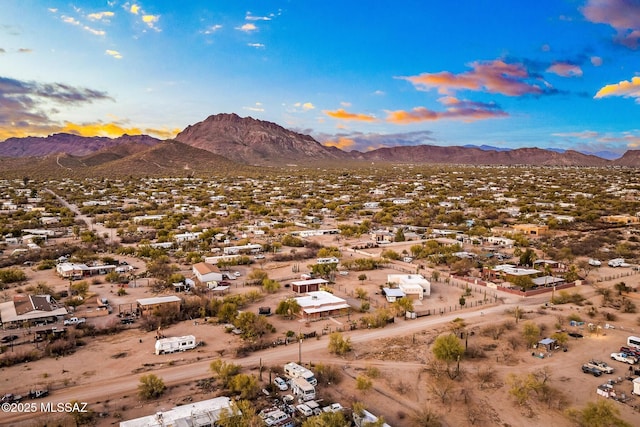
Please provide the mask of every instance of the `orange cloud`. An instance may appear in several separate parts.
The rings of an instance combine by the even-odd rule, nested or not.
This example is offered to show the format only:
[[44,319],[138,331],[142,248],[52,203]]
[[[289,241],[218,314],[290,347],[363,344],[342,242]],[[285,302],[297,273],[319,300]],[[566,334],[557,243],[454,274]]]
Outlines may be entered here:
[[329,111],[325,110],[324,113],[331,117],[336,119],[347,120],[363,121],[368,122],[374,122],[378,120],[374,117],[369,115],[363,114],[350,113],[343,109],[339,109],[335,111]]
[[335,147],[340,149],[343,150],[350,148],[356,145],[356,141],[352,139],[344,137],[338,137],[338,139],[334,141],[331,140],[323,142],[323,145],[330,147]]
[[132,135],[137,135],[144,134],[157,137],[161,139],[169,139],[174,137],[180,132],[180,128],[171,130],[167,129],[142,128],[134,127],[124,127],[119,124],[113,122],[107,123],[101,123],[103,122],[78,124],[69,122],[65,122],[65,124],[58,132],[70,133],[83,136],[94,136],[117,137],[121,136],[125,134]]
[[556,62],[549,67],[546,71],[551,72],[563,77],[582,77],[583,73],[582,69],[577,65],[566,62]]
[[425,73],[415,76],[403,77],[421,90],[428,90],[434,88],[441,94],[451,94],[458,90],[484,91],[491,93],[498,93],[509,96],[520,96],[530,94],[541,94],[549,90],[541,85],[529,82],[532,78],[523,64],[516,64],[507,63],[501,60],[479,61],[471,63],[472,70],[457,74],[445,71],[437,73]]
[[466,122],[494,118],[504,117],[509,115],[498,107],[495,103],[488,103],[474,102],[466,100],[460,100],[451,96],[439,98],[438,101],[446,107],[445,111],[438,111],[430,110],[424,107],[416,107],[410,111],[400,110],[389,112],[386,121],[396,124],[406,124],[444,119],[459,120]]
[[618,96],[636,98],[636,102],[640,102],[640,77],[634,77],[629,81],[622,81],[616,84],[607,85],[602,88],[598,91],[594,97],[595,99],[611,96]]

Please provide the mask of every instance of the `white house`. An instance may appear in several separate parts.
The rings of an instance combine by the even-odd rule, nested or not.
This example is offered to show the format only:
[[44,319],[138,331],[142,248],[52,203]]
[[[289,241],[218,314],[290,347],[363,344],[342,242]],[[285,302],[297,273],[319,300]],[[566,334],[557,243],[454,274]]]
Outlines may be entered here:
[[420,287],[422,291],[422,294],[419,298],[421,301],[423,296],[430,296],[430,283],[424,276],[417,274],[389,274],[387,278],[387,282],[397,284],[399,289],[403,290],[407,294],[414,294],[417,290],[416,286]]
[[218,267],[212,264],[203,262],[192,265],[192,269],[193,273],[198,280],[202,283],[215,282],[219,282],[223,280],[223,275],[220,271]]
[[350,307],[345,300],[325,291],[308,292],[307,295],[295,298],[298,304],[301,308],[301,314],[304,319],[317,319],[345,314]]

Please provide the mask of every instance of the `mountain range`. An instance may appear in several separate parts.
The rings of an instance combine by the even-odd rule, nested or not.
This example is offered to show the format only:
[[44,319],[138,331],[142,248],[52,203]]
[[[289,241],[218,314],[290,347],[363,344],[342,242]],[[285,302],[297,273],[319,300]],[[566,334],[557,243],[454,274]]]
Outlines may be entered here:
[[486,146],[443,146],[425,145],[386,147],[364,152],[353,151],[347,152],[334,147],[324,146],[310,136],[288,130],[274,123],[249,118],[242,118],[235,114],[216,114],[186,128],[172,140],[163,141],[144,135],[124,135],[118,138],[86,137],[69,134],[56,134],[45,137],[12,138],[0,143],[0,169],[18,174],[45,175],[49,172],[73,176],[146,175],[169,175],[200,174],[213,171],[229,171],[241,168],[301,166],[334,166],[379,163],[411,163],[485,165],[517,165],[599,167],[613,166],[640,167],[640,150],[631,150],[614,160],[570,150],[541,149],[537,148],[503,149]]

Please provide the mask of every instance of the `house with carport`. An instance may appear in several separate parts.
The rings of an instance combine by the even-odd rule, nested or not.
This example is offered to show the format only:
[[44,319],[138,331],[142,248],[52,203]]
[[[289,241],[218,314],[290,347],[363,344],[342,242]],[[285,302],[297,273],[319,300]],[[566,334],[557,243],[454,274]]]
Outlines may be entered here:
[[351,308],[345,300],[325,291],[308,292],[307,295],[294,298],[301,308],[299,315],[306,320],[318,320],[324,318],[346,315]]
[[426,296],[430,296],[430,282],[423,276],[419,274],[389,274],[387,277],[387,283],[394,284],[408,297],[421,300]]

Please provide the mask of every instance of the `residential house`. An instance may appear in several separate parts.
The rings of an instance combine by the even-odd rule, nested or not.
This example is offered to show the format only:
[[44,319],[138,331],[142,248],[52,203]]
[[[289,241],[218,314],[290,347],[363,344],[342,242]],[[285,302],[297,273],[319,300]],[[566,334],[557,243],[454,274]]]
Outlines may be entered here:
[[316,320],[332,316],[346,315],[350,307],[345,300],[325,291],[308,292],[307,295],[295,298],[298,304],[301,308],[300,315],[304,320]]
[[549,228],[547,225],[529,224],[513,224],[513,230],[520,233],[530,236],[536,236],[545,235],[549,233]]
[[56,300],[49,295],[32,295],[18,294],[14,296],[12,301],[0,303],[0,317],[3,324],[7,325],[13,323],[22,323],[28,321],[35,322],[39,320],[53,320],[53,318],[63,316],[67,314],[67,310],[63,306],[58,304]]
[[390,274],[386,277],[388,283],[396,284],[407,296],[413,296],[421,300],[422,300],[424,296],[430,296],[430,283],[424,276],[417,274]]
[[200,283],[204,284],[210,282],[219,282],[223,280],[223,275],[219,268],[215,265],[210,263],[204,262],[193,264],[192,269],[193,273]]

